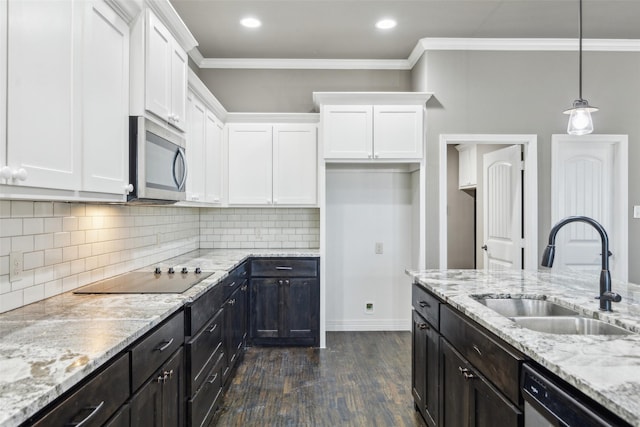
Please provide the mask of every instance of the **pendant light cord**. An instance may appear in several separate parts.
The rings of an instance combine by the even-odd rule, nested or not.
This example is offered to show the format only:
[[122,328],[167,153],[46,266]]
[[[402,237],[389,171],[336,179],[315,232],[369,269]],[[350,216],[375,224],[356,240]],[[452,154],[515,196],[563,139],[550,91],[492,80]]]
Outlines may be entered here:
[[582,43],[582,0],[579,0],[579,99],[582,100]]

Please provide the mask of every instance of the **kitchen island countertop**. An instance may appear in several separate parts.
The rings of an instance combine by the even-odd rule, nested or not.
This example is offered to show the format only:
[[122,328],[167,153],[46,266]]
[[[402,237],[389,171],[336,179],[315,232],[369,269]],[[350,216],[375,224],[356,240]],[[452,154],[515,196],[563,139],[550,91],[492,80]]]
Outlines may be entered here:
[[[507,343],[633,425],[640,426],[640,285],[614,281],[612,289],[623,297],[621,302],[612,304],[613,312],[600,312],[598,301],[594,298],[598,293],[598,276],[579,273],[541,271],[432,270],[406,272],[418,283]],[[512,321],[479,303],[474,297],[523,297],[544,298],[577,311],[582,315],[623,327],[635,333],[630,335],[604,336],[600,335],[561,335],[538,332],[520,327]]]
[[122,294],[78,295],[68,292],[0,315],[0,426],[5,427],[17,426],[42,409],[161,322],[214,286],[232,270],[249,257],[286,257],[319,256],[319,251],[312,249],[201,249],[152,265],[163,268],[200,267],[204,271],[214,271],[213,275],[180,294]]

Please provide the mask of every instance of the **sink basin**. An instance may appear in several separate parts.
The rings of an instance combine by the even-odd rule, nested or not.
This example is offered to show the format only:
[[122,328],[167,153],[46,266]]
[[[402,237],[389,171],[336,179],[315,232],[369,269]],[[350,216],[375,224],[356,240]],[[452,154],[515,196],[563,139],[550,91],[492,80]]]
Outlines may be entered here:
[[524,328],[540,332],[555,334],[606,335],[625,335],[633,333],[624,329],[599,320],[575,316],[576,317],[510,317],[514,322]]
[[478,302],[506,317],[519,317],[523,316],[528,317],[532,316],[536,317],[559,316],[571,316],[578,315],[578,312],[561,306],[543,299],[519,298],[477,298]]

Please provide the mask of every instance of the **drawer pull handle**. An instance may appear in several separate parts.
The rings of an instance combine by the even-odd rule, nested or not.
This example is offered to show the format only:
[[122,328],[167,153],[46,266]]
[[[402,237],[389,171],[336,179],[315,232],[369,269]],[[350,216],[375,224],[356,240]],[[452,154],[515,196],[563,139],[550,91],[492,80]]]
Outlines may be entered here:
[[419,324],[419,329],[423,330],[428,329],[430,329],[428,325],[426,323],[423,323]]
[[85,418],[81,421],[77,423],[75,423],[71,424],[77,427],[81,427],[87,424],[100,410],[104,405],[105,401],[101,401],[97,406],[93,407],[89,407],[86,409],[92,409],[92,412]]
[[425,301],[421,301],[420,300],[419,305],[422,308],[427,307],[431,307],[431,305]]
[[212,384],[216,381],[218,374],[218,373],[213,374],[215,375],[210,376],[208,381],[206,381],[210,384]]
[[218,325],[217,323],[213,325],[208,331],[210,333],[212,333],[217,329]]
[[482,356],[482,352],[481,351],[478,347],[477,345],[473,345],[473,349],[478,353],[478,355]]
[[236,285],[236,282],[234,281],[231,283],[227,285],[230,287],[232,287]]
[[174,339],[175,338],[171,338],[168,342],[166,342],[157,348],[157,350],[161,352],[167,349],[173,343]]
[[278,270],[284,270],[289,271],[293,270],[293,267],[287,266],[276,266],[275,269]]

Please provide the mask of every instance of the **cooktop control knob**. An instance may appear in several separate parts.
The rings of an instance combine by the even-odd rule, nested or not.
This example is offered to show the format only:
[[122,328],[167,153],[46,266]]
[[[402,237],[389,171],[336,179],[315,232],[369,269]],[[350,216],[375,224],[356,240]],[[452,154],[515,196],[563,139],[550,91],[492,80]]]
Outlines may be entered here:
[[171,266],[168,270],[169,275],[170,274],[174,274],[175,272],[174,268],[172,267]]
[[202,272],[200,267],[198,267],[195,269],[195,273],[197,274],[200,274]]
[[161,269],[160,267],[156,267],[154,273],[155,274],[161,274]]
[[187,267],[183,267],[181,271],[182,274],[187,274],[188,272],[188,271]]

